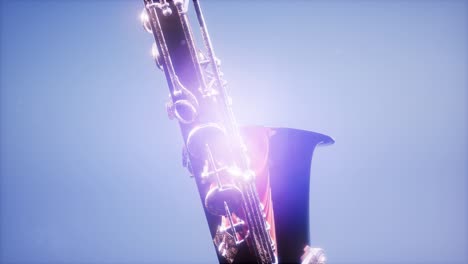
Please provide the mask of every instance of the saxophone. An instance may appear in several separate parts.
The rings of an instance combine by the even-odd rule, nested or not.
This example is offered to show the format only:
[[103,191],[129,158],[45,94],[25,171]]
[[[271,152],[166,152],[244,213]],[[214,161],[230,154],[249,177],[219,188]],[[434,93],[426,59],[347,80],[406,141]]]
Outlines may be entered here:
[[232,100],[227,91],[227,83],[220,68],[220,60],[216,57],[201,8],[199,0],[193,0],[193,8],[196,14],[204,45],[204,51],[197,48],[188,18],[189,0],[144,0],[144,7],[141,17],[144,28],[153,35],[155,42],[152,47],[152,54],[158,68],[164,72],[170,93],[166,109],[170,119],[175,119],[179,124],[184,142],[182,157],[183,163],[195,180],[217,254],[220,263],[254,262],[259,263],[325,263],[326,259],[322,249],[309,247],[308,207],[309,191],[310,163],[315,146],[333,143],[333,139],[323,134],[288,128],[248,127],[239,128],[232,110]]

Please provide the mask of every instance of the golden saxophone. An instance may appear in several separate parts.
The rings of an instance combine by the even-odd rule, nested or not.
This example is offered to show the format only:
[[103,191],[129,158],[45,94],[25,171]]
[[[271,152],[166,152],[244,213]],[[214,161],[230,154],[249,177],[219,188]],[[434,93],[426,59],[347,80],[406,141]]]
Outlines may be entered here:
[[201,8],[199,0],[193,0],[193,9],[195,10],[204,44],[204,51],[197,48],[187,14],[189,7],[189,0],[144,0],[144,9],[141,15],[144,28],[153,35],[155,40],[152,51],[156,64],[165,74],[170,93],[170,98],[166,106],[169,117],[178,121],[184,141],[183,156],[183,164],[195,179],[218,257],[220,263],[256,262],[261,263],[325,263],[326,259],[322,248],[309,248],[309,183],[311,158],[316,144],[333,144],[333,139],[325,135],[307,131],[287,128],[249,127],[239,128],[231,107],[232,101],[227,90],[227,83],[220,69],[220,60],[216,57]]

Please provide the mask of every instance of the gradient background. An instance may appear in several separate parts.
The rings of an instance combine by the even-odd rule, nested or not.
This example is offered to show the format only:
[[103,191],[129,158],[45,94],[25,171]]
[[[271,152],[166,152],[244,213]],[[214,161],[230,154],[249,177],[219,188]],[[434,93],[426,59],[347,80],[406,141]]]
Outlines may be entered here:
[[[325,248],[331,263],[468,263],[467,197],[468,155],[467,83],[468,61],[468,3],[463,1],[203,1],[203,6],[213,42],[232,92],[236,114],[240,123],[295,127],[328,134],[335,138],[337,144],[316,150],[312,167],[310,217],[312,244]],[[176,123],[167,119],[164,106],[168,92],[163,74],[156,69],[150,56],[151,36],[143,31],[138,18],[143,1],[10,1],[1,1],[1,142],[0,263],[215,263],[216,259],[194,181],[181,166],[181,138]]]

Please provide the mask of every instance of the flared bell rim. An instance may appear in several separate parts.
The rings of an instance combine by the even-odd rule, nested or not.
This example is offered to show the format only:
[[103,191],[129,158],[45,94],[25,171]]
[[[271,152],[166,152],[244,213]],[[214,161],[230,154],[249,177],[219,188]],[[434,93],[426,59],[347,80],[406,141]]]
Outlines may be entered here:
[[[288,133],[303,134],[304,138],[309,138],[314,140],[318,146],[324,146],[331,145],[335,143],[335,140],[331,137],[327,135],[320,133],[306,130],[286,127],[272,127],[268,126],[250,125],[242,125],[240,126],[241,130],[265,130],[270,129],[273,133],[278,132],[287,131]],[[307,133],[307,137],[306,136]]]

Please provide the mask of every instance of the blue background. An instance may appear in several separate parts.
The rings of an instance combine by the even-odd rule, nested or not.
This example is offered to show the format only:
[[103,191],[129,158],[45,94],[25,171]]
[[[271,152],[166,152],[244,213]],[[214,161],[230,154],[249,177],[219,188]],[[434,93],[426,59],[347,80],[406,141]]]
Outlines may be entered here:
[[[216,52],[223,62],[222,68],[230,85],[236,115],[240,123],[300,128],[328,134],[335,138],[336,145],[317,149],[313,160],[310,199],[312,244],[326,249],[330,263],[468,263],[467,207],[468,143],[467,139],[468,5],[462,1],[204,1],[202,3]],[[143,1],[2,1],[1,8],[0,180],[0,263],[214,263],[216,259],[194,181],[181,166],[181,137],[176,123],[167,119],[164,106],[168,92],[163,74],[155,68],[150,56],[151,36],[143,31],[139,21]]]

